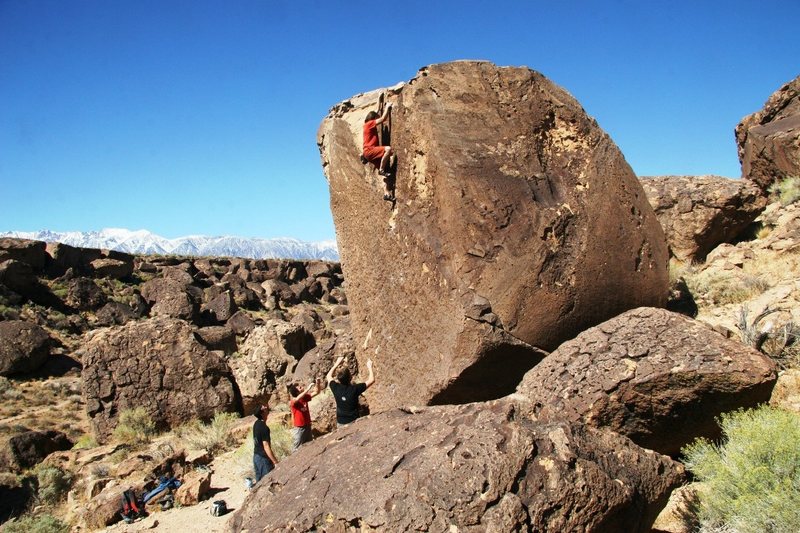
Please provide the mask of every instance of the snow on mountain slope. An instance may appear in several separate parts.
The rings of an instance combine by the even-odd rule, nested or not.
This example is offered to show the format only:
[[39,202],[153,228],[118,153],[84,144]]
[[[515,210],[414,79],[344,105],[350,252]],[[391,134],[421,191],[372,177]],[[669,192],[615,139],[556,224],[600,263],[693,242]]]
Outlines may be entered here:
[[240,257],[258,259],[274,258],[301,259],[305,260],[314,259],[339,261],[338,249],[334,240],[314,242],[307,242],[289,238],[262,239],[227,236],[210,237],[206,236],[191,236],[167,239],[145,230],[134,231],[117,228],[107,228],[99,231],[83,232],[56,232],[47,230],[34,232],[20,232],[16,231],[0,232],[0,237],[22,238],[50,242],[58,242],[77,247],[110,249],[135,254],[142,254]]

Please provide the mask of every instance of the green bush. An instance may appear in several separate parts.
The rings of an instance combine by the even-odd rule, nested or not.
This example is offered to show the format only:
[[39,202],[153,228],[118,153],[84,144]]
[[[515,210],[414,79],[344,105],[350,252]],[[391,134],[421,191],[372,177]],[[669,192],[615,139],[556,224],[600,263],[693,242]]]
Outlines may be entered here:
[[119,421],[113,433],[114,438],[123,443],[134,445],[149,443],[151,438],[157,434],[155,424],[150,416],[144,408],[140,407],[130,410],[123,410],[120,414]]
[[71,487],[75,477],[71,471],[52,466],[40,466],[35,469],[35,473],[38,481],[37,498],[43,503],[51,505],[57,504],[64,498]]
[[723,431],[723,441],[718,446],[705,439],[700,439],[683,449],[686,465],[704,485],[700,493],[699,519],[704,531],[729,530],[738,533],[787,533],[800,531],[800,429],[800,417],[790,412],[764,406],[757,409],[726,414],[719,420]]
[[54,517],[48,514],[42,514],[34,516],[24,516],[17,520],[7,522],[3,528],[4,533],[69,533],[71,529],[69,525]]
[[271,447],[276,457],[279,461],[288,456],[291,455],[292,447],[292,435],[289,429],[281,423],[277,423],[269,424],[270,432]]
[[213,455],[225,450],[236,444],[235,440],[230,431],[239,418],[236,414],[230,413],[217,413],[209,424],[203,424],[198,421],[188,425],[180,430],[180,435],[186,442],[191,447],[195,449],[204,449]]
[[800,200],[800,177],[788,177],[781,181],[772,185],[770,192],[777,195],[781,204],[785,206]]

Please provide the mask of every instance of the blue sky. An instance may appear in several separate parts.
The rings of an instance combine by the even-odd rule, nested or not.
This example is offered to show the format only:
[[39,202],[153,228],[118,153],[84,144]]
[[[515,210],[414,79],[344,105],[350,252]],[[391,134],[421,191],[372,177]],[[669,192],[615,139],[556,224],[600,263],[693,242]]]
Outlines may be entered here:
[[742,117],[758,110],[776,88],[800,74],[797,39],[800,1],[486,1],[325,2],[165,0],[0,0],[0,230],[96,230],[106,227],[144,228],[169,238],[190,234],[280,237],[321,240],[335,237],[328,194],[316,145],[316,130],[331,106],[355,94],[411,79],[423,65],[459,59],[487,59],[499,65],[529,66],[567,89],[615,140],[638,175],[713,174],[740,176],[733,130]]

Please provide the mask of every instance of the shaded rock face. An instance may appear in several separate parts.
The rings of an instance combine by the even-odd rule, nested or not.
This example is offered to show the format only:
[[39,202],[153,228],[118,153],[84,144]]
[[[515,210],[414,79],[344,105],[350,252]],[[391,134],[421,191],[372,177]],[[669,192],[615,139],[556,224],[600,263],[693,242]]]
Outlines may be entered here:
[[196,418],[207,420],[218,412],[235,412],[241,410],[241,401],[229,368],[223,358],[203,346],[194,336],[193,328],[183,321],[167,318],[153,318],[99,331],[86,342],[83,349],[83,394],[94,433],[102,442],[112,433],[122,410],[144,407],[159,428],[170,428]]
[[2,238],[0,241],[0,263],[10,259],[16,260],[31,266],[34,271],[40,272],[44,267],[48,258],[46,251],[46,246],[44,242],[24,239],[18,239]]
[[770,96],[762,110],[744,117],[736,128],[736,136],[739,158],[742,165],[742,176],[754,182],[766,193],[772,184],[788,177],[800,175],[800,76],[783,86]]
[[36,371],[47,361],[53,341],[49,334],[40,326],[26,321],[16,320],[0,321],[0,375],[5,376],[30,373]]
[[639,445],[670,455],[676,455],[682,447],[698,437],[719,437],[719,429],[715,420],[722,412],[751,407],[768,400],[777,377],[774,363],[763,354],[713,332],[701,323],[662,309],[642,308],[632,310],[588,330],[561,346],[527,374],[518,388],[518,393],[530,401],[520,409],[524,414],[539,420],[566,420],[612,429],[630,438]]
[[640,181],[655,213],[664,230],[671,255],[684,262],[702,262],[710,251],[720,244],[733,242],[750,225],[766,206],[766,200],[755,185],[748,180],[732,179],[716,176],[660,176],[656,177],[642,177]]
[[0,467],[4,470],[10,470],[18,473],[30,468],[41,462],[46,457],[53,452],[71,449],[73,444],[62,431],[51,430],[46,431],[27,431],[14,436],[8,439],[0,454]]
[[260,482],[230,521],[228,531],[315,531],[324,527],[326,531],[498,531],[592,531],[625,532],[647,531],[670,491],[683,480],[682,467],[668,458],[642,449],[615,433],[561,423],[539,424],[515,417],[513,404],[503,400],[483,405],[443,406],[426,408],[414,414],[396,409],[363,419],[303,446]]
[[394,104],[391,142],[398,155],[395,208],[381,200],[381,184],[374,170],[360,163],[364,115],[377,107],[379,91],[359,95],[334,107],[319,129],[318,142],[331,196],[331,203],[360,361],[372,356],[379,374],[392,379],[379,379],[370,401],[380,409],[406,404],[476,400],[473,379],[459,380],[470,369],[504,368],[479,384],[479,398],[495,398],[511,393],[523,374],[547,351],[586,328],[635,306],[663,306],[667,293],[667,250],[663,232],[636,177],[616,146],[572,96],[542,76],[526,68],[499,68],[486,62],[459,62],[426,67],[411,81],[388,90],[388,101]]

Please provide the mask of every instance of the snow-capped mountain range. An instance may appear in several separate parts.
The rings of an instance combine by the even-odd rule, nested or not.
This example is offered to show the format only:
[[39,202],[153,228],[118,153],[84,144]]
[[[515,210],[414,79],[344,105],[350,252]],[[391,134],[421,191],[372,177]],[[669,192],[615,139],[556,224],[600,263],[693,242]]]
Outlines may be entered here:
[[99,231],[83,232],[56,232],[47,230],[34,232],[0,232],[0,237],[19,238],[61,243],[82,248],[98,248],[114,250],[135,254],[178,255],[195,256],[238,257],[257,259],[275,258],[308,260],[313,259],[339,261],[337,245],[335,240],[312,242],[306,242],[290,238],[259,239],[230,236],[209,237],[205,236],[190,236],[168,239],[144,230],[133,231],[125,229],[107,228]]

